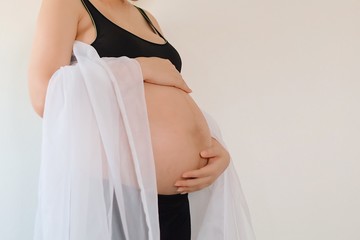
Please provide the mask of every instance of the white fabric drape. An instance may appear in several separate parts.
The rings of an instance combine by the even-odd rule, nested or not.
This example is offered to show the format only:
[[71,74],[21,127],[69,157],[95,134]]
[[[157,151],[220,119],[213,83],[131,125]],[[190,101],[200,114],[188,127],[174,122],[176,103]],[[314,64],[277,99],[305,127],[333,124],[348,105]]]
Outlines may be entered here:
[[[111,58],[100,58],[95,49],[91,46],[75,40],[73,51],[77,61],[56,71],[50,79],[47,91],[43,120],[42,155],[39,180],[38,203],[35,226],[34,240],[160,240],[157,206],[156,178],[146,106],[141,68],[136,60],[127,57]],[[248,207],[232,162],[222,175],[209,187],[195,193],[189,194],[192,226],[192,240],[255,240]],[[225,146],[219,129],[209,114],[203,112],[207,120],[213,137]]]

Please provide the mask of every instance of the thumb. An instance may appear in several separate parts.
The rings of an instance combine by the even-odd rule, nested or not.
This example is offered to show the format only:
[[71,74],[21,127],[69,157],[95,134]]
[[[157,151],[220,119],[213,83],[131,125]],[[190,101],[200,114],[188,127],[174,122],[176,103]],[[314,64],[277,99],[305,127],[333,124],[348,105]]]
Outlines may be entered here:
[[210,147],[206,149],[201,151],[200,153],[201,157],[205,158],[209,158],[213,157],[217,155],[216,148],[213,146]]

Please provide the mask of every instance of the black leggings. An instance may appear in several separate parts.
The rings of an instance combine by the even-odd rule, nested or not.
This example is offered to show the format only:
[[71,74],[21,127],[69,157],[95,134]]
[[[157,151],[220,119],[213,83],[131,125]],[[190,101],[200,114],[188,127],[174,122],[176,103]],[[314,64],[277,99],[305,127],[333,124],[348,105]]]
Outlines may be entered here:
[[[159,214],[160,236],[160,240],[191,240],[191,235],[190,212],[188,194],[177,194],[173,195],[158,195],[158,210]],[[125,239],[124,231],[121,224],[119,225],[117,224],[122,222],[120,217],[119,210],[117,203],[116,196],[114,193],[114,198],[113,202],[114,206],[113,223],[112,230],[113,228],[112,238],[113,240]],[[138,240],[147,240],[145,239],[135,239]],[[138,222],[133,224],[139,224]]]
[[191,240],[191,227],[190,210],[189,205],[188,194],[176,194],[174,195],[158,195],[158,208],[159,212],[160,234],[160,240]]

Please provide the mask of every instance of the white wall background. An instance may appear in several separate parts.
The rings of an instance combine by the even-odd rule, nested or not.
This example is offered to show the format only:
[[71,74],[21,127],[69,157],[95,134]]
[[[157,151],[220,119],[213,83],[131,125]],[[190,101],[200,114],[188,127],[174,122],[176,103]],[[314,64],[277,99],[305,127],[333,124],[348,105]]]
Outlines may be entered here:
[[[360,45],[360,2],[356,0],[230,0],[225,2],[200,0],[195,1],[183,0],[143,0],[139,4],[152,12],[157,18],[167,38],[179,51],[183,59],[183,75],[193,90],[193,96],[199,104],[218,120],[238,171],[253,219],[253,223],[258,240],[360,240],[360,212]],[[41,120],[32,110],[28,95],[26,73],[32,36],[40,1],[11,0],[1,2],[0,15],[0,115],[0,240],[22,240],[31,239],[37,198],[37,182],[40,160]]]

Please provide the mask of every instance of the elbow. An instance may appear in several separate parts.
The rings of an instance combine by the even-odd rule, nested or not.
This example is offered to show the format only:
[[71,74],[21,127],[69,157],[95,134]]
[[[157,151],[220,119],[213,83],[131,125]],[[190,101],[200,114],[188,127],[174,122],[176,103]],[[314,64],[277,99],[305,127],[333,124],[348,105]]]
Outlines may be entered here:
[[33,108],[36,114],[41,118],[43,118],[44,106],[44,104],[40,104],[33,106]]
[[28,86],[30,101],[31,104],[33,109],[37,115],[41,118],[43,117],[43,113],[45,104],[45,97],[44,97],[46,93],[45,86],[38,81],[34,81],[34,79],[33,78],[29,78],[29,84]]
[[33,109],[37,115],[41,118],[43,118],[44,106],[44,102],[42,101],[38,101],[32,100],[31,102]]

